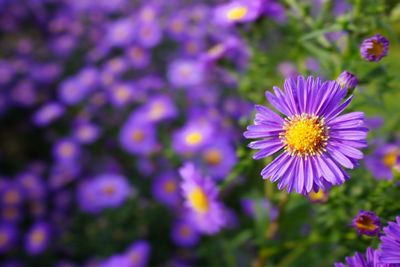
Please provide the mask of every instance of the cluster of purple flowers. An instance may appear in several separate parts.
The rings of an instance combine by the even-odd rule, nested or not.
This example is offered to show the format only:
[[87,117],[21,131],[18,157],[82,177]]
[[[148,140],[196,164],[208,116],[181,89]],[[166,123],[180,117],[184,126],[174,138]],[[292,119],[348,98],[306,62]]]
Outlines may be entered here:
[[[17,159],[19,167],[6,169],[0,180],[1,203],[0,252],[11,255],[19,249],[31,255],[36,255],[60,248],[49,246],[50,242],[57,242],[67,231],[76,208],[90,216],[101,216],[104,210],[119,208],[130,199],[143,201],[147,194],[138,191],[135,185],[139,178],[150,184],[152,198],[170,211],[174,218],[171,228],[171,241],[179,247],[191,247],[198,244],[201,234],[214,234],[224,227],[229,227],[227,219],[235,216],[219,199],[217,186],[229,173],[237,161],[236,148],[237,141],[241,136],[237,121],[251,112],[249,104],[237,96],[235,89],[238,79],[218,63],[222,60],[231,62],[239,72],[246,69],[250,52],[234,25],[265,17],[281,23],[286,19],[284,7],[275,0],[242,1],[238,0],[228,3],[190,4],[185,1],[134,1],[44,0],[23,2],[18,0],[0,2],[0,29],[4,34],[0,45],[4,55],[0,61],[0,110],[1,120],[22,121],[21,125],[10,124],[8,136],[21,136],[30,146],[2,145],[15,140],[1,140],[0,160],[10,160],[15,154],[24,155]],[[141,240],[124,252],[100,261],[100,266],[145,266],[150,252],[150,243]],[[26,244],[20,249],[20,239]]]

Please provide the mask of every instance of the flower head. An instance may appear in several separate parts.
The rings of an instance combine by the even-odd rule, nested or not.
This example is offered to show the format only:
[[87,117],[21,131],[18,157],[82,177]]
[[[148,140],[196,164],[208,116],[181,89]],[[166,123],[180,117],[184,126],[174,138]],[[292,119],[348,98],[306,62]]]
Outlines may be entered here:
[[175,174],[171,172],[167,172],[157,177],[153,184],[152,189],[153,196],[159,201],[162,203],[173,206],[179,203],[180,198],[179,191],[179,186],[178,181]]
[[365,252],[366,256],[358,252],[356,252],[354,256],[350,257],[346,257],[346,263],[335,263],[335,267],[398,267],[393,265],[383,264],[379,261],[379,251],[373,249],[369,247],[368,246],[366,253]]
[[379,248],[381,253],[380,258],[381,263],[396,264],[400,264],[400,217],[396,217],[396,222],[389,222],[387,227],[383,228],[384,234],[381,238],[381,244]]
[[368,61],[372,61],[376,62],[382,60],[380,59],[387,55],[388,51],[389,44],[389,40],[379,34],[376,34],[376,35],[363,41],[360,48],[361,56]]
[[225,25],[229,25],[240,22],[248,22],[253,21],[259,16],[261,11],[262,1],[260,0],[246,1],[242,1],[233,1],[216,7],[215,12],[215,20],[218,24]]
[[185,198],[185,205],[188,210],[189,219],[196,227],[199,232],[209,234],[213,234],[219,231],[225,224],[224,207],[217,199],[218,191],[212,180],[208,177],[202,177],[192,163],[186,163],[179,171],[183,179],[181,186],[184,198]]
[[7,251],[12,248],[16,241],[17,237],[17,230],[12,224],[8,224],[2,223],[0,226],[0,253],[3,253]]
[[200,236],[197,230],[196,229],[189,221],[184,220],[182,221],[177,221],[173,226],[173,228],[171,234],[172,239],[174,243],[180,246],[186,247],[190,247],[194,246],[199,242]]
[[347,71],[343,71],[336,80],[342,88],[346,88],[349,90],[353,89],[357,86],[358,82],[358,81],[357,77],[353,74]]
[[367,155],[365,159],[366,167],[373,175],[377,179],[393,179],[393,171],[396,170],[400,171],[400,146],[397,144],[383,144],[370,155]]
[[366,137],[368,129],[364,125],[364,114],[360,112],[354,112],[344,115],[339,115],[351,103],[352,95],[342,103],[346,91],[341,89],[340,85],[334,81],[323,82],[318,78],[309,77],[305,79],[300,75],[296,81],[290,78],[285,81],[284,91],[274,86],[275,95],[267,91],[266,96],[269,101],[285,118],[278,115],[267,107],[256,105],[256,116],[253,125],[249,126],[244,134],[245,138],[263,138],[262,140],[254,141],[249,144],[249,148],[260,149],[252,158],[260,159],[274,154],[278,152],[283,152],[260,172],[264,179],[270,178],[271,182],[278,182],[278,189],[286,188],[289,193],[294,190],[299,193],[306,194],[328,186],[341,184],[349,177],[342,167],[353,168],[357,165],[357,160],[363,158],[363,153],[358,149],[366,146]]
[[370,235],[368,236],[373,236],[378,234],[380,230],[380,220],[378,216],[373,212],[369,211],[365,211],[361,210],[358,215],[354,218],[352,222],[352,226],[356,229],[359,234]]
[[50,225],[45,222],[38,222],[33,225],[28,232],[26,236],[25,242],[25,246],[26,250],[29,254],[34,255],[42,253],[47,247],[50,240]]

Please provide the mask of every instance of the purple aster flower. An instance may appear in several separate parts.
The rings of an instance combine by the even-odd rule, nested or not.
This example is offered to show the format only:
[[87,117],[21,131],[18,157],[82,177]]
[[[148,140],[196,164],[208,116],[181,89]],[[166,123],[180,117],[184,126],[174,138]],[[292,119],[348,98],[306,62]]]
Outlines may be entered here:
[[37,222],[32,226],[28,232],[25,237],[25,248],[27,252],[31,255],[36,255],[41,253],[45,251],[49,243],[51,233],[49,224],[45,222]]
[[137,69],[143,69],[147,67],[151,62],[151,55],[150,51],[149,51],[143,47],[138,45],[133,45],[129,47],[128,47],[126,51],[126,55],[128,59],[129,57],[129,62],[132,66],[133,67]]
[[372,174],[376,179],[387,179],[389,180],[393,178],[393,170],[400,170],[400,146],[396,144],[382,144],[379,148],[374,151],[371,155],[367,155],[365,159],[365,163],[366,167]]
[[143,22],[139,23],[137,30],[137,42],[144,47],[150,48],[154,47],[159,44],[162,38],[162,31],[158,22],[154,21],[150,21],[148,22]]
[[126,255],[122,254],[117,254],[113,255],[99,264],[99,267],[125,267],[131,266],[129,260],[129,259]]
[[138,240],[130,246],[126,252],[124,254],[128,257],[130,265],[127,266],[134,267],[146,267],[148,264],[151,249],[150,245],[147,241],[143,240]]
[[19,106],[26,107],[30,107],[34,105],[36,103],[37,99],[37,93],[33,83],[31,80],[24,80],[17,83],[10,93],[10,98],[13,102]]
[[64,163],[68,163],[75,162],[79,156],[80,154],[80,148],[78,144],[72,139],[66,138],[62,139],[60,139],[53,147],[53,157],[59,162]]
[[383,57],[387,55],[389,46],[389,40],[379,34],[376,34],[376,35],[370,38],[364,40],[361,44],[360,48],[361,56],[368,61],[372,61],[376,62],[380,61]]
[[134,31],[135,26],[134,22],[130,19],[128,18],[124,18],[113,22],[109,27],[106,35],[106,39],[109,45],[112,46],[123,47],[130,44],[134,40],[135,36],[135,29]]
[[48,102],[43,106],[36,111],[33,116],[32,119],[35,125],[40,126],[46,126],[48,125],[60,117],[64,114],[65,110],[64,106],[60,104],[57,102]]
[[0,253],[3,253],[9,251],[14,245],[17,240],[17,229],[11,224],[7,224],[4,223],[0,224]]
[[342,102],[347,90],[342,90],[339,84],[334,81],[327,81],[323,83],[319,78],[308,77],[306,81],[303,76],[299,76],[297,82],[293,79],[287,79],[284,84],[285,92],[274,86],[274,94],[266,91],[266,97],[273,106],[284,115],[285,119],[278,115],[268,108],[260,105],[256,105],[256,116],[253,125],[249,126],[244,134],[245,138],[263,138],[262,140],[251,142],[248,146],[253,149],[261,149],[252,158],[261,159],[281,151],[283,152],[262,170],[261,174],[264,179],[270,178],[271,182],[278,182],[278,187],[281,191],[286,186],[288,193],[294,190],[299,193],[306,194],[331,185],[341,185],[350,176],[340,167],[353,168],[357,165],[357,160],[363,158],[363,153],[357,149],[367,146],[366,137],[368,130],[364,125],[364,115],[361,111],[339,116],[352,100],[352,96]]
[[214,11],[214,18],[216,23],[222,25],[231,25],[235,23],[242,22],[240,23],[254,21],[260,15],[262,4],[262,0],[244,1],[246,0],[238,0],[217,6]]
[[20,221],[22,219],[23,215],[21,207],[11,206],[4,206],[2,207],[1,208],[1,212],[0,217],[1,217],[3,222],[10,223],[16,223]]
[[175,15],[175,14],[169,18],[168,17],[166,28],[168,35],[173,39],[178,41],[182,40],[187,36],[188,28],[188,19],[186,15],[181,12],[180,14]]
[[152,123],[142,121],[135,118],[135,114],[132,114],[130,118],[125,123],[122,127],[119,134],[119,140],[121,145],[124,150],[135,155],[147,155],[152,153],[157,149],[156,131],[155,127]]
[[171,233],[171,237],[174,243],[179,246],[186,247],[193,247],[199,242],[200,236],[198,232],[189,221],[182,220],[178,220],[173,226]]
[[188,210],[188,218],[191,223],[193,223],[198,231],[207,234],[214,234],[221,230],[222,227],[226,224],[225,215],[225,209],[218,199],[218,189],[212,180],[208,177],[202,177],[200,173],[195,169],[194,165],[190,163],[187,163],[178,170],[183,179],[181,186],[183,195],[185,199],[185,205]]
[[244,212],[244,213],[250,217],[255,218],[261,214],[267,213],[269,216],[269,220],[273,221],[277,218],[278,214],[278,210],[277,208],[272,206],[270,202],[266,199],[257,199],[247,198],[248,197],[240,199],[241,205]]
[[379,251],[373,249],[369,247],[368,246],[365,256],[357,251],[353,257],[345,257],[346,263],[335,263],[334,267],[398,267],[394,265],[382,264],[379,260]]
[[336,80],[337,83],[343,88],[345,88],[349,90],[353,89],[358,85],[358,81],[357,77],[353,74],[347,71],[343,71]]
[[27,198],[32,199],[43,199],[46,195],[46,190],[47,188],[46,184],[41,177],[40,177],[36,174],[32,172],[23,172],[16,177],[17,182],[18,182]]
[[234,165],[236,164],[237,160],[236,153],[233,147],[229,144],[223,141],[216,141],[209,145],[204,148],[201,152],[203,162],[206,167],[207,173],[211,176],[219,179],[223,178],[228,175]]
[[265,15],[273,20],[278,23],[282,23],[286,22],[287,18],[285,7],[277,1],[273,0],[264,0],[263,7],[263,12]]
[[96,125],[91,123],[85,122],[83,123],[79,123],[74,130],[74,138],[79,142],[82,144],[90,144],[96,141],[99,136],[100,132],[100,128]]
[[0,193],[0,201],[2,206],[13,206],[13,207],[21,205],[24,199],[23,195],[23,191],[21,187],[16,183],[7,183],[1,188]]
[[110,101],[112,105],[118,108],[119,107],[123,107],[127,105],[133,101],[134,97],[135,88],[134,84],[130,83],[117,83],[112,85],[109,89]]
[[380,219],[374,212],[368,211],[360,210],[358,215],[353,219],[352,224],[352,225],[357,231],[360,235],[364,235],[373,236],[379,234],[380,228]]
[[136,115],[137,119],[153,122],[157,122],[174,118],[178,115],[177,110],[172,100],[167,96],[161,95],[152,97],[147,103],[136,111]]
[[185,59],[185,60],[180,59],[172,62],[168,67],[168,72],[167,74],[169,82],[174,86],[178,88],[181,88],[197,86],[203,82],[205,74],[204,66],[200,62],[192,60]]
[[58,90],[60,101],[68,105],[75,105],[82,101],[88,94],[89,92],[88,88],[82,85],[80,81],[74,77],[66,80],[62,82]]
[[185,126],[174,133],[172,139],[172,145],[175,151],[179,154],[185,154],[194,152],[198,151],[208,143],[209,143],[213,132],[212,126],[207,123],[197,121],[197,122],[193,121],[186,124]]
[[152,187],[152,191],[154,198],[158,200],[159,202],[164,203],[168,205],[174,206],[178,204],[180,199],[179,188],[178,180],[177,179],[175,174],[171,172],[166,172],[157,177],[153,183]]
[[387,226],[383,228],[384,234],[380,237],[381,243],[379,249],[381,253],[379,260],[383,263],[394,264],[398,264],[400,267],[400,217],[396,217],[396,222],[389,222]]

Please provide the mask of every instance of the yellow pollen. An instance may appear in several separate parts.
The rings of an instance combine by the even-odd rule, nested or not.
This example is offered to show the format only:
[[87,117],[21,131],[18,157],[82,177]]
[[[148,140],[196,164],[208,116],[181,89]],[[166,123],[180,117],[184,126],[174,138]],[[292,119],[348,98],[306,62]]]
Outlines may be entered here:
[[379,57],[383,53],[384,49],[384,45],[381,43],[376,41],[372,41],[373,45],[372,48],[371,48],[367,50],[369,54],[371,54],[375,56],[375,57]]
[[199,144],[202,140],[203,139],[202,135],[198,132],[193,132],[189,134],[188,134],[185,139],[186,143],[190,145],[195,145]]
[[165,108],[164,110],[164,105],[161,103],[155,103],[151,108],[150,113],[149,115],[150,119],[158,119],[163,115]]
[[188,198],[189,198],[189,201],[196,212],[203,213],[207,212],[209,208],[209,203],[208,199],[206,195],[202,189],[198,187],[195,188],[195,189],[191,191]]
[[363,230],[372,231],[376,230],[378,226],[374,224],[373,220],[367,216],[361,216],[356,220],[356,224],[355,224],[358,229]]
[[216,149],[209,149],[209,150],[205,152],[204,159],[209,165],[213,165],[213,166],[217,165],[221,162],[222,158],[220,151]]
[[164,189],[167,193],[171,193],[175,192],[177,187],[175,182],[173,181],[169,181],[164,184]]
[[317,154],[321,154],[324,149],[326,142],[328,138],[328,128],[326,127],[323,119],[319,119],[317,116],[311,115],[303,114],[301,115],[297,115],[293,117],[289,117],[283,128],[284,131],[280,134],[280,138],[285,145],[285,150],[291,154],[301,157],[306,156],[311,156]]
[[328,198],[327,195],[323,189],[319,189],[318,192],[312,191],[310,192],[308,196],[310,200],[310,201],[315,202],[325,202],[327,199]]
[[398,154],[396,150],[388,153],[384,156],[383,161],[384,165],[390,168],[394,166],[397,162]]
[[31,236],[31,239],[33,243],[38,244],[44,241],[45,237],[44,233],[40,230],[36,230],[36,232],[35,230]]
[[237,6],[239,7],[235,7],[228,11],[227,16],[228,19],[232,21],[236,21],[242,19],[247,13],[248,12],[248,8],[243,6]]
[[143,139],[144,141],[144,137],[145,137],[143,132],[139,130],[135,130],[132,134],[132,137],[133,141],[138,142],[142,141]]

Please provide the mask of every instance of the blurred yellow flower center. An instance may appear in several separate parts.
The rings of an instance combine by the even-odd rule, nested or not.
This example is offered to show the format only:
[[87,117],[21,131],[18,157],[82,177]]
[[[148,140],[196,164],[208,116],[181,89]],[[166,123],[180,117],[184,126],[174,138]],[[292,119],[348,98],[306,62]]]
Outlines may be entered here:
[[180,228],[180,234],[185,237],[191,236],[190,235],[191,231],[190,230],[187,226],[184,226]]
[[115,89],[116,90],[115,93],[116,98],[118,98],[120,100],[125,100],[129,99],[130,95],[131,97],[131,93],[129,89],[129,88],[125,87],[127,86],[120,86]]
[[151,108],[149,116],[152,119],[159,119],[162,115],[163,114],[165,109],[164,110],[164,105],[161,103],[155,103]]
[[308,196],[311,201],[314,202],[325,202],[327,199],[327,195],[323,189],[319,189],[318,192],[312,191],[310,192]]
[[286,145],[285,150],[291,154],[301,157],[306,156],[310,156],[321,153],[326,145],[326,142],[328,138],[327,131],[324,121],[313,115],[302,114],[287,118],[287,121],[283,128],[284,131],[280,135],[282,142]]
[[8,235],[6,233],[0,232],[0,246],[1,246],[7,243],[8,239]]
[[67,143],[63,144],[62,144],[60,148],[60,154],[65,157],[68,157],[72,155],[74,150],[72,145]]
[[141,48],[137,47],[135,47],[131,49],[130,53],[132,58],[136,59],[140,59],[144,56],[144,52]]
[[31,239],[33,243],[38,244],[44,241],[45,237],[44,233],[40,230],[36,230],[36,232],[35,230],[31,236]]
[[144,138],[144,134],[143,132],[139,130],[135,130],[132,134],[132,137],[133,141],[138,142],[142,141]]
[[12,205],[18,203],[20,199],[20,195],[16,191],[12,190],[13,191],[7,191],[9,192],[5,193],[4,197],[5,203],[10,204],[8,205]]
[[183,26],[184,26],[182,22],[180,21],[174,21],[172,24],[172,30],[175,32],[181,32],[183,30]]
[[227,16],[228,19],[234,21],[242,19],[246,14],[247,14],[248,10],[247,8],[242,6],[237,6],[239,7],[235,7],[228,11]]
[[189,134],[188,134],[185,139],[186,143],[190,145],[195,145],[201,142],[203,137],[202,136],[199,132],[193,132]]
[[203,190],[201,188],[197,187],[189,194],[189,201],[195,210],[196,211],[200,213],[204,213],[208,211],[209,206],[209,202],[207,197]]
[[392,151],[388,153],[384,156],[383,161],[384,165],[386,165],[388,167],[392,167],[396,164],[398,156],[397,151]]
[[361,230],[373,231],[377,229],[378,226],[374,224],[374,222],[370,217],[366,216],[360,216],[356,221],[356,227]]
[[108,185],[104,187],[102,191],[107,195],[112,195],[114,194],[116,190],[114,186],[112,185]]
[[216,149],[210,149],[206,151],[204,157],[205,161],[210,165],[218,165],[221,161],[222,157],[220,151]]
[[173,181],[169,181],[165,183],[164,186],[164,190],[168,193],[172,193],[176,191],[176,183]]
[[384,45],[381,43],[376,41],[373,41],[372,40],[373,44],[372,48],[371,48],[367,50],[369,54],[376,56],[374,57],[378,57],[383,54],[384,49]]

